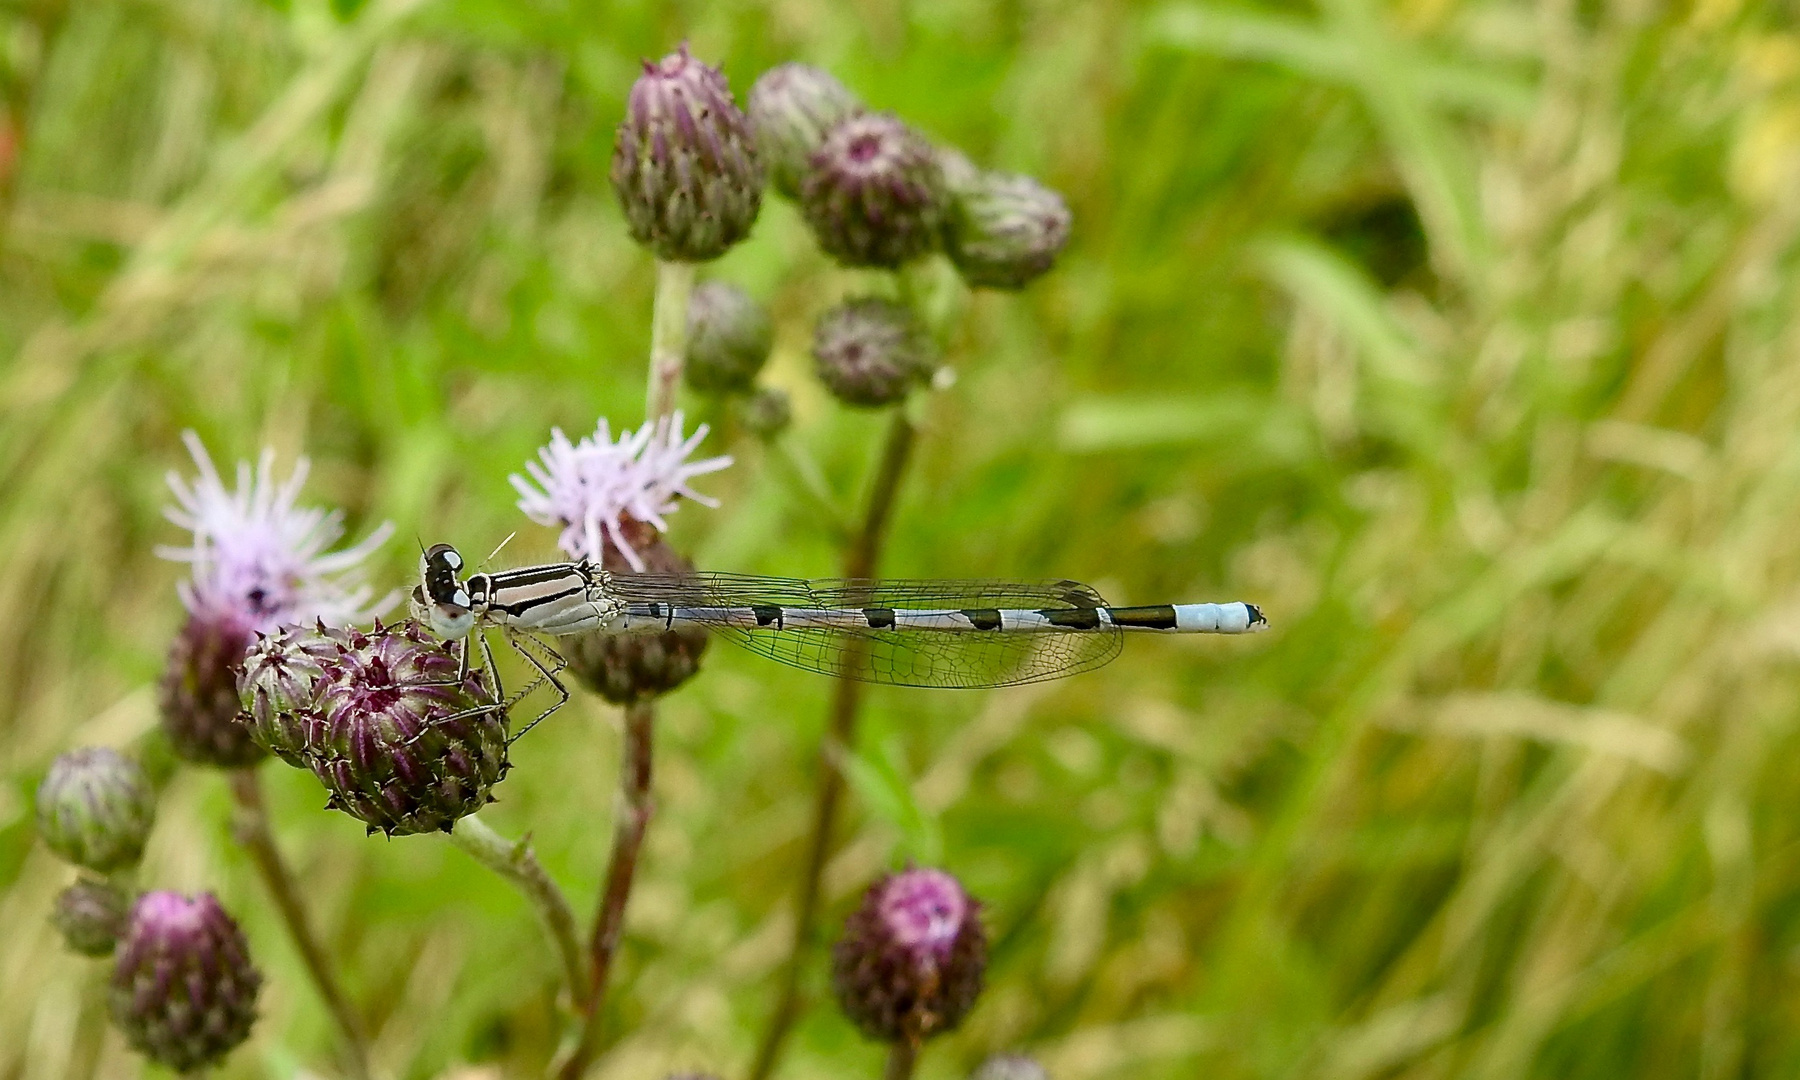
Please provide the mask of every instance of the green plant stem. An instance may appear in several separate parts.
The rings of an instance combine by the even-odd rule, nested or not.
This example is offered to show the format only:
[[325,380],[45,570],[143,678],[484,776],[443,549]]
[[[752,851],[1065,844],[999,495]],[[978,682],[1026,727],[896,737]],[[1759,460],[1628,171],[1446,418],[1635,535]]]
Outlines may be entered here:
[[903,1039],[891,1045],[884,1072],[884,1080],[909,1080],[913,1074],[918,1054],[918,1046],[910,1040]]
[[458,820],[450,836],[451,842],[485,866],[514,884],[537,911],[559,954],[575,1009],[584,1013],[592,991],[573,911],[564,894],[537,859],[527,836],[515,841],[507,839],[474,814]]
[[659,260],[657,264],[657,281],[653,306],[652,337],[647,395],[646,418],[653,422],[672,412],[683,369],[686,345],[688,308],[695,281],[694,264]]
[[[799,986],[803,968],[811,949],[825,866],[828,861],[845,784],[844,764],[854,745],[864,683],[850,678],[835,681],[828,723],[819,754],[819,785],[791,948],[782,973],[778,999],[750,1074],[751,1080],[767,1080],[779,1058],[785,1040],[801,1010]],[[849,578],[870,578],[875,574],[895,499],[911,454],[915,431],[903,408],[895,408],[864,518],[846,555],[844,574]]]
[[623,927],[625,911],[646,832],[654,810],[651,793],[653,736],[655,705],[642,700],[627,706],[621,760],[620,796],[610,862],[590,941],[591,981],[593,991],[587,1003],[579,1042],[559,1073],[566,1080],[579,1080],[598,1047],[598,1036],[610,969],[615,959]]
[[234,824],[235,837],[248,851],[283,920],[311,978],[340,1032],[347,1072],[355,1080],[366,1080],[369,1076],[367,1045],[361,1022],[342,991],[328,957],[314,933],[292,875],[280,853],[271,830],[258,772],[253,768],[236,769],[228,771],[230,789],[237,808]]

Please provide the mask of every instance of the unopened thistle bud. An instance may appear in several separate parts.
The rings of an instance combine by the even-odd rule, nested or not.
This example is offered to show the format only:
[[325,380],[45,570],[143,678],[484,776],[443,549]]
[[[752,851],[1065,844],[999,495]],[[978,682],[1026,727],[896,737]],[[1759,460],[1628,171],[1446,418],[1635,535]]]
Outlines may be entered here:
[[123,890],[105,881],[84,877],[63,890],[56,898],[51,919],[61,933],[65,943],[73,952],[88,956],[112,955],[117,941],[126,929],[131,900]]
[[218,1061],[247,1038],[254,1022],[261,977],[252,964],[243,932],[209,892],[190,898],[171,891],[144,893],[132,907],[127,931],[117,950],[109,997],[111,1016],[131,1046],[159,1064],[187,1073]]
[[[708,643],[707,631],[691,626],[655,633],[588,633],[568,640],[567,656],[571,669],[584,684],[610,702],[622,705],[657,697],[678,687],[697,672]],[[633,549],[638,553],[647,572],[665,574],[692,573],[693,565],[664,542],[651,525],[628,519],[620,523]],[[601,562],[607,571],[626,577],[635,570],[609,546]]]
[[328,804],[389,835],[451,830],[454,822],[493,801],[489,791],[507,772],[506,721],[475,669],[458,681],[459,659],[453,647],[412,622],[388,628],[377,623],[373,633],[352,632],[326,663],[315,693],[316,729],[309,731],[304,759],[332,795]]
[[36,793],[39,831],[50,848],[66,860],[103,874],[126,868],[138,863],[155,817],[155,792],[140,765],[108,748],[84,748],[61,754],[52,764]]
[[1048,270],[1068,240],[1073,217],[1059,193],[1024,175],[978,171],[971,175],[960,175],[948,184],[951,193],[944,229],[946,251],[964,280],[972,287],[1018,290]]
[[745,427],[760,438],[771,439],[778,435],[790,425],[792,418],[792,409],[789,393],[778,387],[763,386],[741,402],[739,416]]
[[178,755],[191,762],[229,768],[254,764],[264,756],[264,750],[255,743],[248,728],[236,720],[240,708],[237,690],[238,673],[254,635],[246,622],[226,612],[204,611],[191,614],[173,641],[158,690],[162,725]]
[[872,297],[849,300],[822,314],[815,327],[813,353],[819,378],[835,396],[848,405],[876,407],[900,402],[914,385],[930,377],[935,351],[928,333],[909,307],[885,299]]
[[976,1071],[970,1080],[1049,1080],[1048,1074],[1041,1064],[1028,1056],[1017,1054],[1000,1054],[989,1057]]
[[773,347],[773,327],[767,310],[743,290],[726,282],[706,281],[693,290],[688,309],[688,337],[684,371],[688,386],[702,393],[721,395],[749,392]]
[[659,259],[697,263],[718,257],[749,233],[760,207],[763,172],[747,117],[736,106],[724,75],[690,56],[684,44],[677,52],[645,67],[630,93],[626,113],[618,129],[610,173],[634,240],[650,248]]
[[748,96],[747,112],[773,187],[786,198],[797,199],[813,153],[820,147],[829,131],[839,123],[862,110],[861,102],[835,78],[821,69],[801,63],[786,63],[769,70],[757,79]]
[[305,767],[309,727],[320,723],[314,697],[326,663],[335,660],[351,639],[351,632],[318,622],[312,627],[287,626],[267,635],[261,635],[247,654],[237,682],[241,709],[238,722],[247,725],[254,742],[292,766]]
[[862,905],[846,921],[844,934],[833,949],[833,981],[842,1009],[866,1034],[885,1041],[914,1043],[957,1026],[970,1010],[982,986],[988,944],[978,916],[979,905],[950,874],[934,869],[912,869],[877,880],[866,892]]
[[821,248],[844,266],[894,268],[934,248],[942,218],[942,178],[933,147],[920,135],[891,114],[869,113],[852,116],[834,127],[811,157],[801,193],[801,208]]

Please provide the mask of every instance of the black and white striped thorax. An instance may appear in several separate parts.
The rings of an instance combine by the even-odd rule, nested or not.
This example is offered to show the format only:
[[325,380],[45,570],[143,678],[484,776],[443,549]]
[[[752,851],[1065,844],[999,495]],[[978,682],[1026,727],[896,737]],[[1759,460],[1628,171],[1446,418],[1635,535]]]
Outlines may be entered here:
[[1116,655],[1124,632],[1241,634],[1267,628],[1262,611],[1247,602],[1114,607],[1085,585],[1069,581],[809,580],[713,573],[613,575],[592,562],[556,563],[462,577],[463,561],[454,548],[439,544],[423,553],[420,585],[414,592],[414,614],[444,637],[466,636],[480,621],[550,635],[657,632],[698,625],[783,663],[842,677],[919,686],[995,686],[1051,678],[1097,667]]

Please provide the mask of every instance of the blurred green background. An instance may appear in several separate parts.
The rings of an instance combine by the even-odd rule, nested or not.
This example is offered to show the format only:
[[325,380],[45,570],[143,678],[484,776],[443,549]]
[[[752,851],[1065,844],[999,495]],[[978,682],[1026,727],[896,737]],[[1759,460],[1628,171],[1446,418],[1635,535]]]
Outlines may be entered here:
[[[538,0],[4,0],[0,36],[0,1079],[141,1073],[103,1017],[102,966],[62,952],[44,914],[72,873],[34,842],[31,793],[53,755],[79,743],[127,744],[155,726],[152,686],[179,618],[163,472],[190,469],[177,435],[193,426],[219,459],[312,455],[308,500],[347,506],[353,534],[397,522],[375,576],[385,587],[411,578],[414,536],[482,553],[519,528],[506,561],[550,555],[553,535],[522,520],[507,481],[549,433],[641,419],[653,265],[628,239],[606,178],[613,131],[638,61],[687,40],[744,90],[769,65],[803,58],[986,165],[1030,172],[1068,194],[1077,226],[1063,263],[1022,296],[975,295],[951,354],[961,379],[926,402],[920,457],[900,500],[887,573],[1082,577],[1119,602],[1253,599],[1275,624],[1258,639],[1139,640],[1101,673],[1000,693],[873,692],[847,838],[827,877],[832,926],[873,874],[912,858],[950,867],[983,899],[994,948],[988,991],[966,1027],[930,1046],[921,1075],[948,1080],[996,1049],[1037,1053],[1058,1078],[1779,1077],[1800,1071],[1800,318],[1800,41],[1790,8],[1724,1],[1402,0],[1246,5],[862,0],[645,4]],[[674,1067],[742,1074],[768,1010],[788,934],[828,682],[715,646],[705,673],[662,707],[654,821],[595,1076],[656,1079]],[[551,1052],[555,957],[522,900],[440,837],[366,838],[306,774],[267,764],[278,828],[391,1077],[533,1075]],[[331,1068],[328,1020],[230,829],[223,779],[188,768],[165,789],[144,883],[221,894],[268,974],[263,1020],[224,1072],[284,1078]],[[706,270],[770,301],[779,322],[771,379],[796,395],[795,446],[818,460],[846,508],[859,501],[881,420],[839,409],[810,381],[809,320],[859,281],[819,257],[791,205],[770,201],[752,239]],[[619,717],[585,696],[521,743],[490,822],[535,844],[585,914],[610,841]],[[707,446],[739,464],[698,484],[725,506],[679,513],[674,538],[705,568],[828,577],[840,561],[828,532],[755,441],[721,424]],[[834,1012],[820,959],[782,1077],[874,1076],[881,1055]]]

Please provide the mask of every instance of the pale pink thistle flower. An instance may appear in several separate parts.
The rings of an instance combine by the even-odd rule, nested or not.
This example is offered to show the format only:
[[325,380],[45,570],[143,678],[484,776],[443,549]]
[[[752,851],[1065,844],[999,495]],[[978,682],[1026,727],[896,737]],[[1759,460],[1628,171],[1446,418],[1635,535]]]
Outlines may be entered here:
[[702,423],[691,436],[682,436],[683,415],[678,412],[612,437],[607,421],[601,418],[593,435],[572,444],[560,429],[553,429],[551,442],[539,451],[539,461],[525,465],[530,478],[514,474],[510,479],[521,497],[517,506],[528,518],[542,525],[563,527],[557,543],[569,558],[601,562],[610,546],[636,571],[643,572],[647,564],[627,534],[629,522],[644,522],[659,532],[667,532],[666,516],[676,510],[682,497],[712,508],[720,503],[688,486],[692,478],[725,469],[734,462],[729,455],[690,460],[710,430]]
[[372,591],[361,580],[360,564],[394,532],[391,523],[382,524],[360,543],[335,552],[328,549],[343,536],[342,512],[296,505],[309,465],[302,458],[284,483],[273,478],[273,452],[265,449],[254,471],[247,461],[238,464],[236,489],[230,491],[196,435],[189,431],[183,437],[199,471],[191,482],[172,472],[167,479],[177,504],[164,511],[169,520],[193,533],[188,547],[158,547],[160,557],[190,564],[190,576],[177,589],[190,616],[173,643],[159,694],[164,727],[180,756],[199,763],[235,768],[255,763],[264,753],[237,718],[240,706],[236,681],[246,652],[258,634],[270,634],[283,625],[363,622],[396,602],[395,592],[372,602]]

